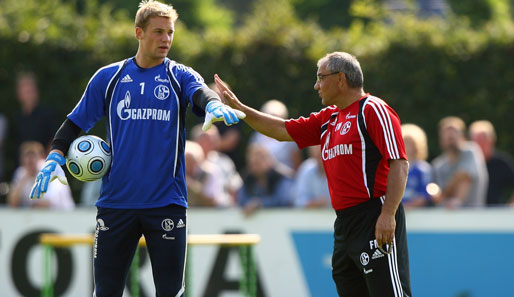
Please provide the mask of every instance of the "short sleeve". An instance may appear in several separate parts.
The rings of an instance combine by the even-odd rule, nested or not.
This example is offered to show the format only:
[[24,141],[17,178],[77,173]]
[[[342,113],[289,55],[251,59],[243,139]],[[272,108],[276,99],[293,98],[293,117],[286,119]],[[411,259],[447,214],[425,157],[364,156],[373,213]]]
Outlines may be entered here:
[[382,100],[372,96],[365,104],[364,108],[365,120],[367,131],[374,143],[385,158],[389,160],[394,159],[407,159],[405,148],[402,136],[400,119],[394,110]]
[[295,119],[291,119],[286,121],[285,125],[289,135],[290,135],[297,144],[300,149],[302,149],[306,147],[320,144],[321,132],[321,117],[319,112],[315,113],[311,113],[308,118],[302,117]]
[[119,67],[113,66],[115,67],[102,68],[95,73],[90,80],[80,100],[72,111],[68,114],[68,118],[87,133],[105,114],[105,96],[108,83],[121,65]]
[[[174,75],[175,75],[180,85],[181,91],[183,97],[189,104],[193,104],[193,95],[198,89],[203,87],[208,88],[204,81],[203,77],[201,75],[191,68],[181,64],[175,64],[173,68]],[[200,107],[193,105],[193,110],[197,115],[201,115],[204,110],[200,110]]]
[[482,154],[479,147],[473,142],[467,142],[468,148],[462,152],[461,160],[459,163],[459,168],[468,174],[475,180],[479,178],[480,174],[481,167],[485,167],[480,165],[485,163],[483,159]]

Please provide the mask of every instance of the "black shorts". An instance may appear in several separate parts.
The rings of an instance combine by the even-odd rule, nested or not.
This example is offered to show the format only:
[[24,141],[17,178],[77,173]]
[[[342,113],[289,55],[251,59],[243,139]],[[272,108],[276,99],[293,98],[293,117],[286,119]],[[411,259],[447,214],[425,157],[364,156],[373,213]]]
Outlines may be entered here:
[[396,222],[395,236],[391,254],[383,254],[377,247],[375,236],[375,226],[381,211],[383,198],[375,198],[361,204],[337,212],[337,216],[334,228],[334,249],[332,259],[333,276],[339,296],[343,297],[402,297],[411,296],[409,269],[408,251],[406,234],[405,215],[402,204],[399,205],[395,218]]
[[185,263],[187,244],[187,225],[186,209],[176,205],[169,205],[164,207],[145,209],[124,209],[98,208],[93,256],[94,264],[95,296],[102,297],[122,296],[130,266],[141,235],[145,236],[148,254],[149,253],[157,296],[183,296],[185,287],[184,282]]

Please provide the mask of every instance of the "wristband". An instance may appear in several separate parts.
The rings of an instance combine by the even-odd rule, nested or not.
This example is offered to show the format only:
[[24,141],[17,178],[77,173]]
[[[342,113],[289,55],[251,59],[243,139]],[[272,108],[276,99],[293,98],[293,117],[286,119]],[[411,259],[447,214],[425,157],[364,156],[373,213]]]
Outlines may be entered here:
[[61,166],[65,165],[66,161],[66,160],[63,156],[58,153],[55,152],[51,152],[46,159],[46,161],[52,160],[55,161]]

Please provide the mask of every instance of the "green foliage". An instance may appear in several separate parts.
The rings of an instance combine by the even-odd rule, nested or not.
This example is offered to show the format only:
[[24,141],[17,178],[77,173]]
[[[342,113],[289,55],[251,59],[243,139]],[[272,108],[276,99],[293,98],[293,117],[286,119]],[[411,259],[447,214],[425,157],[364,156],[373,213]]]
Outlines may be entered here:
[[[165,3],[170,4],[176,9],[179,15],[179,19],[189,28],[196,30],[203,30],[207,28],[212,28],[228,30],[232,25],[234,21],[233,12],[219,5],[213,0],[174,0],[172,1],[160,1]],[[120,5],[128,5],[122,2]],[[132,13],[134,16],[136,11]],[[137,5],[130,5],[137,7]]]
[[448,3],[452,11],[458,16],[463,16],[470,19],[475,26],[479,26],[486,22],[490,20],[492,16],[492,8],[489,2],[494,2],[489,0],[469,0],[465,1],[457,0],[447,0]]
[[514,0],[469,0],[465,1],[453,0],[447,0],[448,4],[455,15],[468,19],[474,28],[478,28],[490,21],[498,22],[505,21],[512,18],[514,11],[511,9],[514,3]]
[[[347,29],[337,28],[325,31],[313,22],[302,22],[294,12],[294,8],[286,1],[273,1],[261,0],[242,27],[237,29],[232,37],[204,40],[205,48],[192,58],[191,63],[210,81],[212,73],[218,73],[229,82],[240,98],[250,105],[259,108],[267,99],[276,98],[286,102],[292,116],[304,116],[321,108],[320,101],[313,88],[316,60],[329,51],[343,50],[357,55],[364,70],[367,90],[387,100],[398,112],[404,122],[413,122],[425,128],[429,136],[431,158],[439,153],[436,127],[440,118],[447,115],[461,116],[467,123],[480,119],[490,119],[497,128],[501,140],[499,144],[502,149],[512,152],[513,138],[508,127],[513,126],[514,120],[505,114],[514,107],[512,75],[514,60],[512,56],[513,32],[514,27],[511,21],[499,17],[485,23],[478,29],[469,23],[469,18],[455,15],[446,19],[419,20],[412,15],[387,16],[382,8],[365,6],[371,1],[355,1],[350,10],[359,18],[354,19]],[[384,17],[389,17],[390,22],[383,24]],[[216,43],[218,47],[208,47]]]
[[301,19],[313,21],[319,23],[324,28],[329,29],[335,27],[348,27],[352,21],[352,17],[349,13],[350,4],[351,0],[330,1],[332,0],[319,0],[315,1],[309,0],[291,0],[297,14]]
[[[330,51],[346,51],[358,56],[364,71],[366,91],[383,98],[395,108],[404,122],[416,122],[428,132],[431,157],[439,153],[436,128],[439,119],[447,115],[462,116],[467,123],[480,119],[490,119],[497,128],[500,148],[514,154],[513,118],[508,114],[514,107],[514,29],[511,6],[506,0],[473,0],[474,5],[459,6],[461,1],[448,0],[452,10],[446,19],[420,20],[409,14],[392,16],[373,0],[352,0],[346,15],[331,17],[322,13],[325,4],[334,12],[343,1],[255,0],[249,11],[233,15],[213,1],[172,1],[180,16],[170,57],[195,69],[211,83],[213,74],[217,73],[230,84],[240,98],[249,105],[258,108],[268,99],[276,98],[285,102],[292,117],[303,116],[323,108],[314,87],[317,60]],[[130,7],[120,8],[122,1],[2,0],[0,8],[0,84],[2,112],[10,115],[18,109],[14,94],[14,74],[23,69],[32,69],[39,76],[43,103],[54,106],[63,118],[76,103],[91,76],[100,66],[134,55],[137,48],[133,25],[136,1],[130,1]],[[188,127],[201,120],[190,117]],[[250,134],[250,127],[244,126],[244,138]],[[323,20],[336,20],[341,23],[317,23]],[[319,13],[319,19],[301,12]],[[243,160],[244,148],[242,144],[239,159]],[[235,1],[224,0],[228,7]],[[216,6],[219,11],[208,9]]]

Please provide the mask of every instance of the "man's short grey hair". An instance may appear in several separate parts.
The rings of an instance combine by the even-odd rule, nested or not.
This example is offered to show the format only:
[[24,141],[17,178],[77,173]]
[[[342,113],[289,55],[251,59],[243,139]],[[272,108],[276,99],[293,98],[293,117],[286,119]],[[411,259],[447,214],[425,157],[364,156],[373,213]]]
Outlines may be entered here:
[[352,55],[345,52],[333,52],[328,54],[324,57],[318,60],[317,64],[318,68],[326,62],[327,62],[326,67],[328,71],[333,72],[341,72],[345,74],[348,85],[352,88],[359,88],[363,87],[363,75],[360,64],[356,57]]

